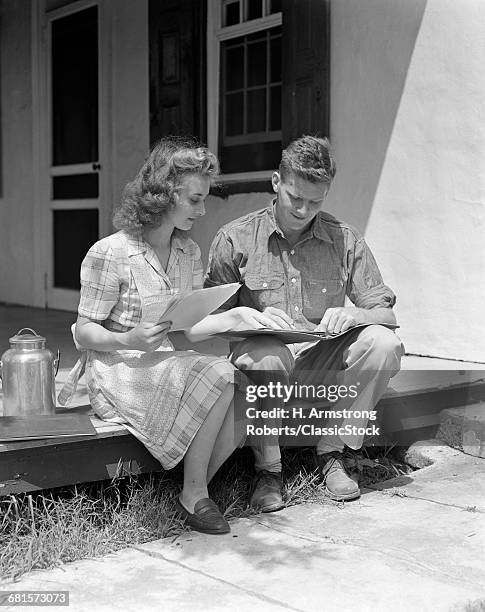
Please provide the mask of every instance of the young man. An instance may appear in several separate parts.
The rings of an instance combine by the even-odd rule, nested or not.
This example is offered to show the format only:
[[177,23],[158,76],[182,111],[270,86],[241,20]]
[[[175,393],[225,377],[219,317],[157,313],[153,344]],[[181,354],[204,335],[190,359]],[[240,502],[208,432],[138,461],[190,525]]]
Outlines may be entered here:
[[[273,380],[292,380],[319,386],[331,371],[340,371],[339,384],[358,387],[357,397],[342,402],[357,417],[323,423],[336,434],[323,436],[317,444],[317,464],[327,495],[336,500],[356,499],[360,494],[358,485],[347,473],[341,457],[345,444],[356,450],[362,446],[363,435],[343,434],[333,426],[344,425],[367,426],[367,419],[358,413],[372,411],[387,387],[390,378],[399,370],[403,347],[395,333],[384,325],[397,323],[392,309],[396,296],[384,283],[371,251],[358,231],[322,211],[335,171],[335,163],[331,155],[327,138],[304,136],[293,142],[283,151],[279,170],[273,174],[272,183],[276,197],[269,207],[244,216],[222,227],[215,236],[211,248],[205,286],[236,282],[243,284],[239,292],[225,307],[246,306],[264,312],[273,327],[323,331],[337,333],[361,324],[368,324],[331,341],[286,345],[273,336],[254,336],[237,344],[231,355],[232,362],[257,383],[262,383],[261,372],[269,371]],[[281,458],[277,437],[265,436],[254,446],[256,474],[250,504],[268,513],[282,508],[281,485]],[[262,400],[262,409],[275,407],[275,399]],[[354,306],[344,306],[347,295]]]

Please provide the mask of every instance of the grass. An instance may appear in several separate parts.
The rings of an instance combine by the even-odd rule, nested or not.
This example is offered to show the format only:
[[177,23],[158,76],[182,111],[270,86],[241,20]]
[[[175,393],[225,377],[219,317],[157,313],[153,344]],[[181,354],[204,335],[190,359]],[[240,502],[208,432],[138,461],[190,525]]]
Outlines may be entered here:
[[[182,475],[181,467],[167,473],[117,478],[110,482],[93,483],[86,485],[0,498],[0,578],[15,580],[25,573],[37,569],[47,569],[80,559],[97,557],[134,545],[165,537],[176,537],[186,529],[174,512],[174,499],[181,489]],[[241,449],[219,471],[210,487],[210,494],[229,520],[255,514],[248,506],[252,475],[252,457],[250,449]],[[284,449],[283,458],[285,479],[284,498],[287,506],[309,502],[336,505],[325,497],[318,485],[318,477],[313,471],[313,454],[311,449]],[[359,473],[359,481],[362,486],[412,471],[386,451],[369,449],[346,457],[348,468]]]

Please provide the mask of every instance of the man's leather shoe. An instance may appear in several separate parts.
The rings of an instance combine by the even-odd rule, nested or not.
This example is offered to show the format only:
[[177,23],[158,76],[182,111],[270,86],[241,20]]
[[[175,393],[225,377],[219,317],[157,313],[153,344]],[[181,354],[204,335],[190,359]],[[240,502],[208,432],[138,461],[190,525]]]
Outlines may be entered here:
[[284,507],[281,491],[282,489],[282,483],[281,474],[267,471],[268,470],[262,470],[257,472],[253,480],[252,491],[250,502],[250,507],[267,513],[277,511]]
[[318,469],[323,479],[324,489],[327,496],[333,500],[338,501],[347,501],[360,497],[360,490],[357,483],[349,476],[344,466],[342,453],[336,451],[317,456],[317,461]]
[[215,503],[210,498],[204,498],[196,502],[193,513],[190,513],[181,503],[179,499],[176,500],[176,506],[178,513],[188,526],[197,531],[209,534],[225,534],[230,532],[230,526]]

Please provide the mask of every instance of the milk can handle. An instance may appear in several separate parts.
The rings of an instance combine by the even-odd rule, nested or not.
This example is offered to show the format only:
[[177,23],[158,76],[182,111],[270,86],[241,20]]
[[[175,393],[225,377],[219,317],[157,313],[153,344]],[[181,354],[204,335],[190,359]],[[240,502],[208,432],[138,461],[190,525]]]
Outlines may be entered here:
[[25,330],[32,332],[34,336],[38,336],[40,335],[31,328],[25,328],[25,327],[18,331],[16,335],[18,335]]
[[61,350],[57,349],[57,355],[53,362],[53,369],[55,366],[55,372],[54,377],[56,377],[59,369],[60,359],[60,351]]

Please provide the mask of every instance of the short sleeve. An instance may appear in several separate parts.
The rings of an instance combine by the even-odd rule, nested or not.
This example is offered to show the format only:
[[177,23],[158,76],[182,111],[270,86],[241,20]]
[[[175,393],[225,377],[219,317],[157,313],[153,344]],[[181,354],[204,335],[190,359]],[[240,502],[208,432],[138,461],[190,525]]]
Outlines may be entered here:
[[374,257],[370,249],[363,238],[359,238],[355,243],[353,255],[348,293],[349,297],[356,307],[368,309],[383,307],[391,308],[396,303],[396,297],[392,290],[384,283],[381,274]]
[[[224,232],[219,230],[214,239],[210,248],[208,266],[204,282],[204,287],[210,287],[223,284],[241,282],[239,270],[234,260],[233,245],[229,236]],[[232,297],[221,307],[221,311],[236,307],[238,303],[238,293]]]
[[120,282],[117,269],[117,263],[112,248],[108,245],[105,249],[97,242],[88,252],[81,265],[81,291],[78,315],[96,321],[103,321],[107,319],[111,311],[118,301],[120,293]]

